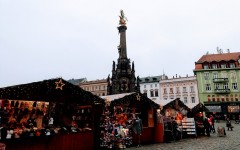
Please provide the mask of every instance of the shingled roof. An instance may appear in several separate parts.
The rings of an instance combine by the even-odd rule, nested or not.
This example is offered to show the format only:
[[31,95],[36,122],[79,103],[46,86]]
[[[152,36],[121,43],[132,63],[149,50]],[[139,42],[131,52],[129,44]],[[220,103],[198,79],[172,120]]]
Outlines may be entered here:
[[227,53],[215,54],[211,54],[203,55],[196,63],[212,62],[214,61],[218,62],[223,61],[229,61],[231,60],[236,61],[238,60],[240,56],[240,52],[237,52],[233,53]]

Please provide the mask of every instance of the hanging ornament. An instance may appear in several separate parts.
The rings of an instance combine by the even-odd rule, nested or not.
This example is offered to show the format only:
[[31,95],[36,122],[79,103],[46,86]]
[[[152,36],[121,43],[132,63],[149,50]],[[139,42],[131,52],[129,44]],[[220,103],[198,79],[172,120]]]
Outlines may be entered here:
[[56,86],[56,89],[58,89],[62,90],[63,86],[65,85],[62,81],[62,79],[58,80],[60,81],[55,82]]
[[141,98],[141,96],[139,94],[139,92],[136,96],[136,98],[139,102]]
[[107,98],[105,100],[105,106],[110,106],[111,105],[111,101]]

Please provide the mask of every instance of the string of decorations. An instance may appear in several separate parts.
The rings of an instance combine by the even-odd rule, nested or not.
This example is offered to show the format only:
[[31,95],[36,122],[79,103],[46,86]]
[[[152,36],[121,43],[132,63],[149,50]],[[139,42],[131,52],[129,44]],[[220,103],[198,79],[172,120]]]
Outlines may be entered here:
[[164,106],[163,105],[163,109],[161,109],[161,113],[164,113],[167,108],[175,108],[177,110],[180,108],[184,108],[184,109],[189,111],[191,109],[183,103],[179,98],[176,98],[176,99],[168,103]]
[[97,96],[92,94],[93,93],[84,90],[78,86],[70,83],[60,78],[55,78],[57,79],[51,79],[38,82],[28,83],[29,84],[24,84],[2,88],[0,88],[0,99],[4,99],[25,100],[35,100],[39,101],[58,102],[76,103],[81,104],[93,104],[95,103],[104,104],[104,100]]
[[157,108],[155,109],[159,108],[159,105],[153,101],[143,94],[139,93],[133,93],[135,94],[131,94],[115,100],[113,102],[112,100],[110,106],[113,106],[111,107],[123,104],[134,104],[138,103],[143,106],[149,106],[149,105],[153,108]]

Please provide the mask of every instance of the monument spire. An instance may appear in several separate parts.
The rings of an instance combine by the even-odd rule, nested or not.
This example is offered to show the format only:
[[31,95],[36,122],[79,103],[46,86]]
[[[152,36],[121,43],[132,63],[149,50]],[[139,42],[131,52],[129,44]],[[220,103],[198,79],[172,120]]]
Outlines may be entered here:
[[117,63],[115,66],[115,61],[113,61],[112,70],[112,76],[110,80],[110,75],[108,78],[107,95],[117,94],[124,93],[134,92],[138,92],[140,91],[140,87],[138,83],[136,86],[136,81],[134,65],[133,61],[132,63],[132,68],[130,58],[129,60],[127,56],[126,39],[126,32],[127,28],[126,23],[127,19],[124,14],[122,10],[121,9],[119,19],[120,17],[118,29],[120,36],[120,43],[118,47],[119,57],[117,61]]
[[120,12],[121,16],[120,14],[119,19],[120,17],[118,29],[120,34],[120,43],[118,47],[119,55],[119,57],[120,59],[124,58],[122,59],[127,59],[127,54],[126,39],[126,32],[127,28],[126,23],[127,19],[124,14],[123,10],[121,10]]

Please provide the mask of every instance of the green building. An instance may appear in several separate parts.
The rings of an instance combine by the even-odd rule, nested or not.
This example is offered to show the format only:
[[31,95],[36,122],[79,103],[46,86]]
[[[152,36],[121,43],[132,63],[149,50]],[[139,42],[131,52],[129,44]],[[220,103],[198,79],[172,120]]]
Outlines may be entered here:
[[211,54],[203,55],[195,64],[194,74],[196,75],[197,81],[198,83],[199,101],[205,105],[209,110],[209,114],[214,114],[223,119],[223,118],[227,116],[233,119],[240,114],[240,87],[239,89],[240,81],[240,52],[235,52],[233,53],[225,53]]

